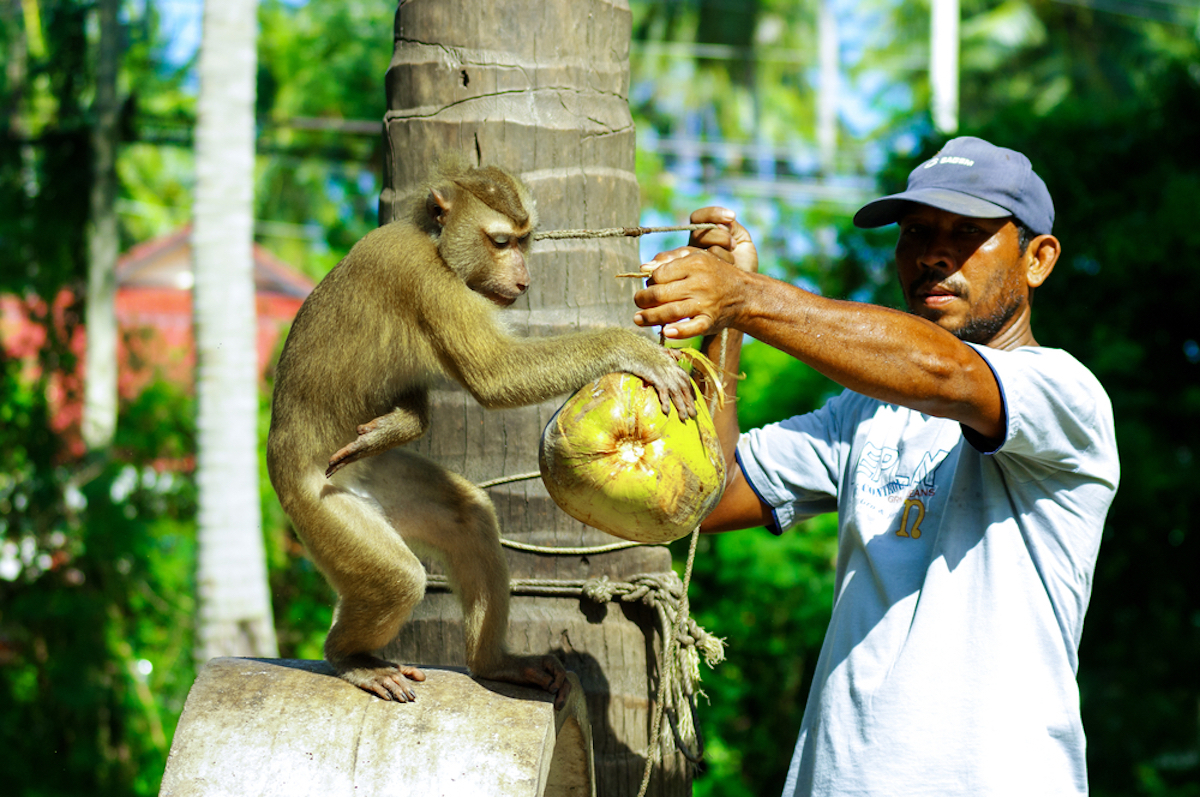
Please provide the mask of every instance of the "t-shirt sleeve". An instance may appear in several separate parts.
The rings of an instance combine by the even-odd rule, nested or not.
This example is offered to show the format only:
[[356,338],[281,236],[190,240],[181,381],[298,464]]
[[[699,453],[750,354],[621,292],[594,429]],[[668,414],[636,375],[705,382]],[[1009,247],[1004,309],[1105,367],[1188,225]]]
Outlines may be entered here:
[[1067,352],[1057,349],[1030,347],[1006,351],[973,345],[995,374],[1002,393],[1006,428],[1002,440],[987,440],[963,426],[965,438],[984,454],[993,454],[1007,475],[1021,482],[1041,480],[1058,471],[1084,473],[1116,487],[1119,476],[1112,408],[1107,395],[1094,375]]
[[771,508],[775,522],[772,531],[777,534],[805,518],[837,510],[837,490],[847,446],[839,441],[839,430],[847,412],[848,397],[857,395],[846,393],[832,399],[819,410],[744,433],[739,440],[737,458],[748,483],[762,501]]

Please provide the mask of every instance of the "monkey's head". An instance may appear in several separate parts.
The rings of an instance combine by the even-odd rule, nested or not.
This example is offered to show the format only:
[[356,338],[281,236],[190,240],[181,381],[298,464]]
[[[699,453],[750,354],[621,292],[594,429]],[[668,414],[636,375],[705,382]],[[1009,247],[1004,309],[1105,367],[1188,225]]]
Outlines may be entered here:
[[434,236],[443,260],[468,287],[501,306],[511,305],[529,287],[530,277],[526,263],[526,257],[537,220],[536,209],[527,189],[519,180],[497,167],[468,168],[455,164],[438,168],[439,178],[430,185],[424,204],[424,227]]

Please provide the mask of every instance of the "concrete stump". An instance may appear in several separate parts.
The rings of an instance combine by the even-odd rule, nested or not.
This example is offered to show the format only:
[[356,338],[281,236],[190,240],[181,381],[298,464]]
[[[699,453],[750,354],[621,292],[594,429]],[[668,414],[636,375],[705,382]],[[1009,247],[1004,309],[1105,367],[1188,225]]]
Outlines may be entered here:
[[571,673],[572,690],[564,709],[555,713],[549,693],[513,685],[475,680],[461,671],[424,668],[428,680],[417,685],[417,702],[405,704],[383,701],[339,679],[324,661],[218,658],[206,663],[190,692],[172,743],[159,797],[242,796],[332,797],[417,796],[593,797],[595,788],[591,733],[581,686]]

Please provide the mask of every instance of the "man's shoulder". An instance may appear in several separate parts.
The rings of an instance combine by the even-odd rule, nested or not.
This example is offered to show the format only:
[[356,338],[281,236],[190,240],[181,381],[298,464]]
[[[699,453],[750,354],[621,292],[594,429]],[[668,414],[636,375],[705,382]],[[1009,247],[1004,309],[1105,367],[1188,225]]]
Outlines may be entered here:
[[1090,369],[1070,352],[1060,348],[1037,346],[1024,346],[1010,351],[990,348],[979,344],[969,344],[980,354],[992,369],[1003,387],[1006,380],[1021,375],[1042,381],[1050,385],[1059,384],[1064,386],[1074,384],[1084,387],[1089,393],[1106,395],[1103,385]]

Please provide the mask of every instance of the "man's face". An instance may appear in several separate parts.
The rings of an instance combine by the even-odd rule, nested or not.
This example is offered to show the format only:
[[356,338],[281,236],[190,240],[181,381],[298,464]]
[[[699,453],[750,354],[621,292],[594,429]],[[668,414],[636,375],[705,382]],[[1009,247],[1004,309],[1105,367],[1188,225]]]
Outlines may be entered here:
[[934,322],[964,341],[986,344],[1012,325],[1022,311],[1028,312],[1029,287],[1017,229],[1011,218],[992,219],[967,217],[915,203],[909,212],[899,220],[900,234],[895,253],[900,283],[910,312]]

